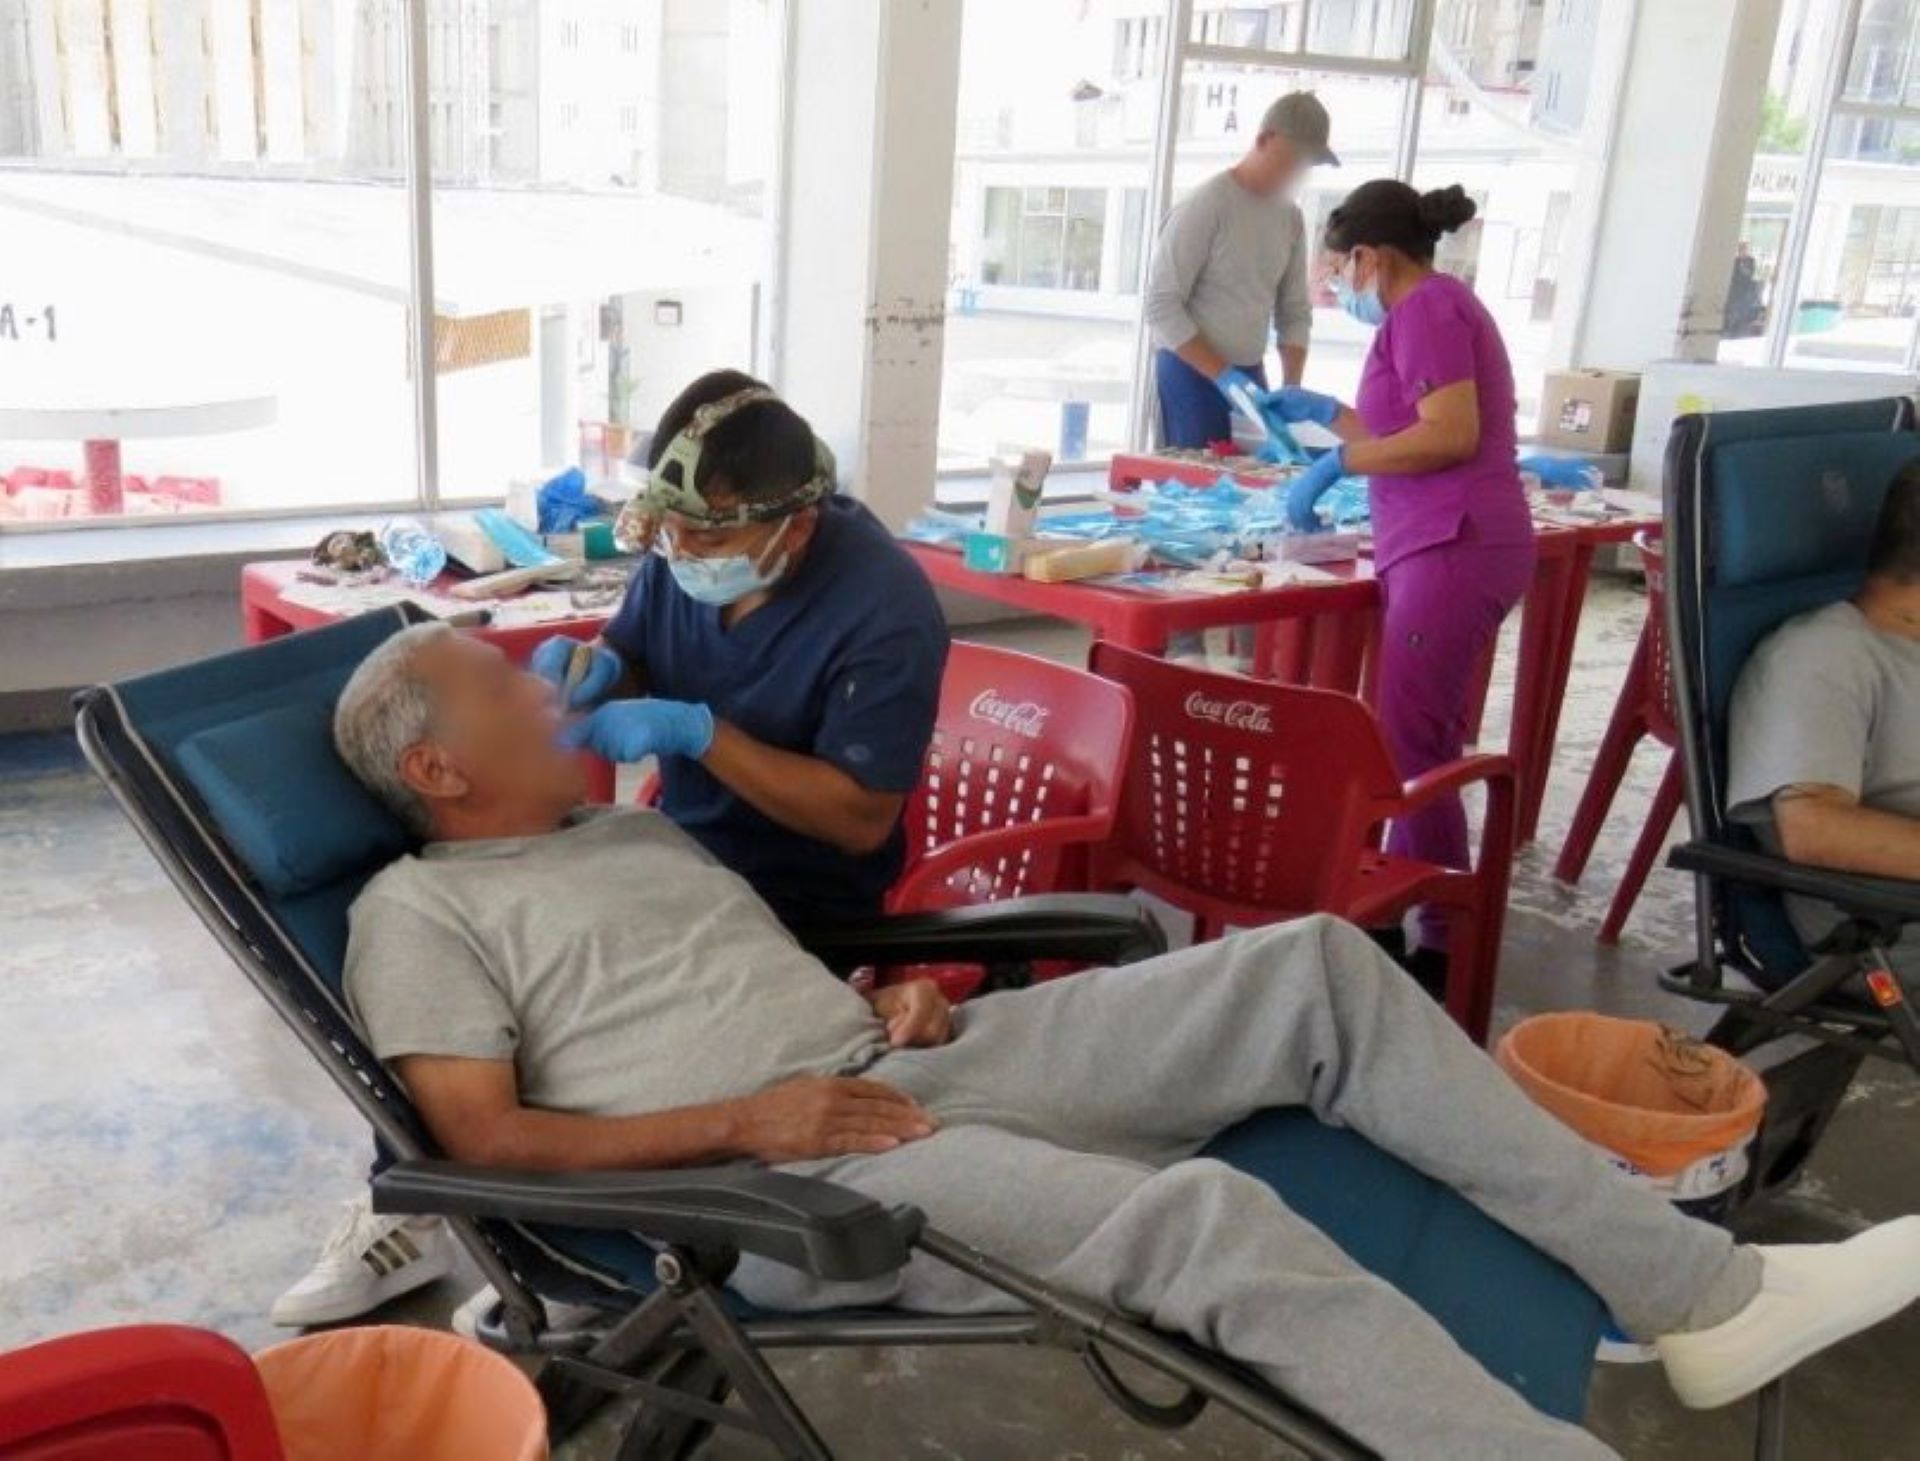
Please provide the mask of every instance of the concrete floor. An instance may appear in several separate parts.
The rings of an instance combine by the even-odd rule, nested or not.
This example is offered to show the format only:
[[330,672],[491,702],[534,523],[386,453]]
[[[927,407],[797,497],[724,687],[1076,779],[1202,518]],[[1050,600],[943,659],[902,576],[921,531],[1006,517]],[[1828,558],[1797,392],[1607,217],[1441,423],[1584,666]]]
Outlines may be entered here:
[[[263,1316],[276,1291],[301,1271],[363,1170],[368,1145],[356,1118],[206,936],[63,740],[0,739],[0,1239],[0,1349],[84,1327],[162,1318],[211,1326],[254,1348],[280,1337]],[[1646,747],[1580,891],[1554,884],[1549,873],[1629,654],[1644,602],[1624,580],[1601,580],[1590,601],[1540,842],[1523,855],[1515,880],[1500,994],[1501,1023],[1542,1008],[1593,1007],[1702,1027],[1701,1014],[1654,989],[1653,972],[1686,953],[1691,929],[1690,889],[1675,873],[1656,871],[1618,949],[1599,949],[1592,935],[1650,796],[1661,753]],[[1175,1436],[1141,1430],[1104,1403],[1070,1358],[1050,1353],[947,1350],[784,1357],[778,1367],[840,1454],[850,1457],[1253,1458],[1286,1455],[1231,1417],[1213,1416]],[[1790,1456],[1870,1461],[1920,1457],[1920,1314],[1910,1314],[1805,1366],[1792,1385]],[[1781,1238],[1920,1209],[1920,1081],[1883,1068],[1858,1085],[1805,1181],[1806,1209],[1775,1219]],[[1746,1406],[1706,1416],[1681,1411],[1654,1370],[1602,1367],[1594,1386],[1591,1427],[1629,1458],[1717,1461],[1748,1453],[1751,1416]],[[464,1273],[396,1306],[384,1319],[440,1323],[472,1284]],[[1062,629],[1016,624],[982,636],[1064,656],[1083,652],[1083,640]],[[564,1448],[569,1461],[611,1456],[605,1426]],[[718,1459],[762,1454],[749,1444],[722,1441],[708,1451]],[[1487,738],[1504,738],[1505,707],[1496,688]]]

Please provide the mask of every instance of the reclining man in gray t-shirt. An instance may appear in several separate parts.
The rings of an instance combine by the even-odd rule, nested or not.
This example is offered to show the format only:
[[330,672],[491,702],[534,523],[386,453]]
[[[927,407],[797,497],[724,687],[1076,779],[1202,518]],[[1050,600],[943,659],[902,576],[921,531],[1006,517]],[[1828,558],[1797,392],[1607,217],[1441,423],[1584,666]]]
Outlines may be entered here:
[[[1889,486],[1870,545],[1866,583],[1855,597],[1792,619],[1754,649],[1736,684],[1729,717],[1729,805],[1732,817],[1751,825],[1763,844],[1792,861],[1848,872],[1920,881],[1920,458],[1901,469]],[[1830,933],[1843,916],[1823,901],[1794,897],[1787,905],[1801,936],[1811,944]],[[1904,973],[1920,972],[1920,930],[1910,929],[1888,952]]]
[[[579,763],[553,744],[559,715],[543,682],[512,669],[497,650],[438,625],[398,633],[360,666],[336,709],[335,739],[346,762],[427,844],[378,874],[353,907],[346,994],[373,1048],[402,1078],[444,1152],[469,1163],[545,1169],[640,1168],[756,1160],[845,1184],[887,1204],[917,1204],[937,1226],[1066,1290],[1104,1302],[1247,1363],[1384,1455],[1548,1461],[1610,1455],[1591,1435],[1537,1413],[1468,1358],[1429,1315],[1354,1263],[1259,1180],[1194,1155],[1213,1134],[1262,1108],[1304,1104],[1425,1171],[1582,1275],[1630,1333],[1656,1340],[1672,1384],[1689,1405],[1722,1405],[1920,1297],[1920,1217],[1886,1224],[1840,1245],[1749,1249],[1637,1187],[1525,1097],[1360,932],[1325,916],[950,1009],[929,982],[860,995],[803,952],[750,890],[662,817],[635,809],[582,811]],[[781,1309],[889,1302],[928,1312],[983,1312],[1006,1299],[919,1255],[877,1284],[826,1284],[764,1261],[743,1261],[733,1282],[749,1299]]]

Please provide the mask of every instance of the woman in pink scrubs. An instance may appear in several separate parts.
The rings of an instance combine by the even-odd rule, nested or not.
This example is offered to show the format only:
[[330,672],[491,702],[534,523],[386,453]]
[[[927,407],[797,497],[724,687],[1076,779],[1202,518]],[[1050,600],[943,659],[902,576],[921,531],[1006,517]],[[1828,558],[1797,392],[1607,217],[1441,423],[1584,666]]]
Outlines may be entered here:
[[[1289,421],[1318,421],[1342,442],[1295,480],[1288,502],[1297,527],[1314,527],[1313,501],[1345,473],[1369,477],[1376,572],[1384,599],[1378,709],[1385,735],[1403,777],[1413,777],[1462,754],[1473,675],[1502,621],[1531,582],[1535,552],[1532,522],[1516,465],[1515,391],[1509,357],[1491,315],[1466,284],[1432,267],[1437,241],[1473,218],[1476,206],[1457,185],[1423,194],[1394,179],[1363,184],[1329,215],[1324,240],[1337,294],[1348,314],[1377,329],[1362,375],[1355,407],[1297,388],[1269,393],[1268,404]],[[1390,851],[1452,867],[1470,865],[1466,818],[1458,798],[1450,798],[1392,827]],[[1445,916],[1424,909],[1410,968],[1431,988],[1445,979]]]

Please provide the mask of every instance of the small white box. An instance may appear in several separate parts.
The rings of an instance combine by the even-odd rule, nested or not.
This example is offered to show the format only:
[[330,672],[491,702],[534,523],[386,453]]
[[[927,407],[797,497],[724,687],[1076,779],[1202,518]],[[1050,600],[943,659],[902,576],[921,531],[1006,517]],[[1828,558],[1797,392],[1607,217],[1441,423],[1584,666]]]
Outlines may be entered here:
[[1017,457],[996,457],[992,463],[992,479],[983,524],[986,533],[1012,539],[1024,538],[1031,532],[1052,460],[1051,453],[1034,448]]

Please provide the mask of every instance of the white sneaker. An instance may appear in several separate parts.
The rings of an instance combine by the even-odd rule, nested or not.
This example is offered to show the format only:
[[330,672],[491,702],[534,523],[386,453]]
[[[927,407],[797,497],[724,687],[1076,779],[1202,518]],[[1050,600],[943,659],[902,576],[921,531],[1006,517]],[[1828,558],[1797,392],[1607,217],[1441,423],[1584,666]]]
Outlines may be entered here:
[[469,1340],[476,1340],[479,1323],[499,1300],[498,1291],[490,1284],[485,1284],[454,1310],[450,1320],[450,1328],[456,1335]]
[[274,1324],[298,1327],[335,1323],[353,1318],[450,1273],[453,1264],[452,1243],[439,1218],[376,1215],[365,1196],[344,1202],[341,1218],[312,1269],[276,1300],[269,1314]]
[[1891,1316],[1920,1298],[1920,1216],[1908,1216],[1880,1225],[1838,1244],[1759,1247],[1764,1263],[1760,1293],[1732,1319],[1707,1330],[1660,1337],[1655,1345],[1676,1395],[1690,1408],[1707,1409],[1725,1405],[1757,1390],[1812,1355]]

